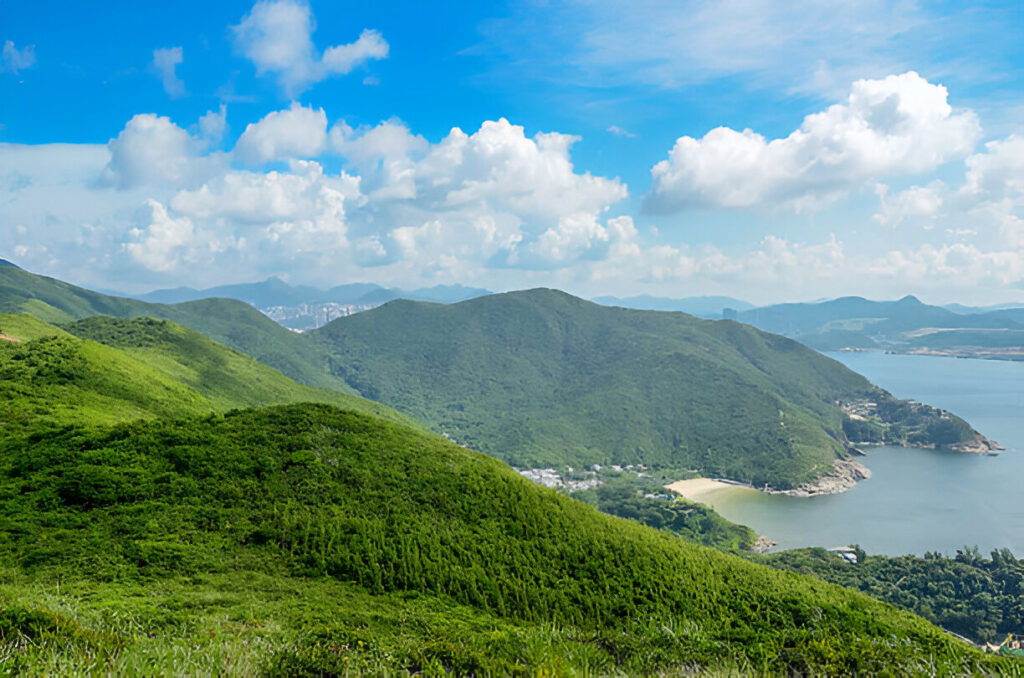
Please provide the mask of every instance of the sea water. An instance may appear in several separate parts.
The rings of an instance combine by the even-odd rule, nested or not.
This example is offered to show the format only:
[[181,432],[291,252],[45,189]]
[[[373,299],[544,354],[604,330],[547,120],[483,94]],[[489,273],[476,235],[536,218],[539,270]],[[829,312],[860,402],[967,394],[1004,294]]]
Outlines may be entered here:
[[870,448],[866,457],[858,459],[870,469],[873,476],[843,494],[801,498],[747,491],[724,492],[710,502],[728,520],[744,524],[779,543],[775,550],[800,547],[859,544],[870,553],[897,554],[936,551],[949,555],[966,546],[977,546],[985,553],[1004,546],[1024,558],[1024,362],[996,361],[939,357],[847,352],[828,354],[900,398],[912,399],[949,410],[962,417],[983,434],[1008,448],[997,456],[890,447]]

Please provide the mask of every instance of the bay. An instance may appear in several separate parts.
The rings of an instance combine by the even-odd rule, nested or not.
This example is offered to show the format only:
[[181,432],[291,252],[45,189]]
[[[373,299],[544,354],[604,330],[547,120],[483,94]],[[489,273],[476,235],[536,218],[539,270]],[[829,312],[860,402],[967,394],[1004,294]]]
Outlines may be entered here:
[[803,498],[764,494],[750,490],[723,492],[708,502],[727,519],[744,524],[779,543],[775,550],[800,547],[860,544],[868,553],[897,554],[936,551],[949,555],[966,546],[977,546],[985,553],[994,548],[1009,548],[1019,557],[1024,555],[1024,362],[1014,362],[849,352],[829,355],[899,397],[913,399],[952,411],[1007,448],[998,457],[930,450],[885,447],[870,449],[862,461],[872,472],[872,476],[844,494]]

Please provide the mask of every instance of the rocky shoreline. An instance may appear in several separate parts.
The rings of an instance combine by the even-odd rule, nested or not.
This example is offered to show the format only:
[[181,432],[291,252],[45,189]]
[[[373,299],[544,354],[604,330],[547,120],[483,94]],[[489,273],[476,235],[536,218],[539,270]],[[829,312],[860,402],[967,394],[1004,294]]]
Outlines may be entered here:
[[822,476],[812,483],[804,483],[792,489],[784,490],[766,489],[762,491],[772,494],[782,494],[797,497],[807,497],[845,492],[855,486],[857,482],[871,477],[871,471],[862,464],[851,459],[836,459],[833,463],[833,471]]
[[774,541],[766,537],[759,535],[755,541],[747,549],[748,551],[760,554],[765,553],[778,544]]
[[982,436],[976,439],[953,444],[948,446],[948,449],[958,452],[978,454],[997,454],[998,451],[1005,450],[1005,447],[994,441]]

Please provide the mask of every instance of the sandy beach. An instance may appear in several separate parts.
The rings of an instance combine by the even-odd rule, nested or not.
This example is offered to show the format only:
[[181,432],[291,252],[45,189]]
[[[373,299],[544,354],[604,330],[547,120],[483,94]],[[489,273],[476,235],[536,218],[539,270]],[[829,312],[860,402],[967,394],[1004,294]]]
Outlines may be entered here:
[[757,491],[752,488],[708,478],[694,478],[692,479],[682,480],[666,485],[666,488],[692,501],[708,504],[712,504],[716,497],[728,492],[749,491]]

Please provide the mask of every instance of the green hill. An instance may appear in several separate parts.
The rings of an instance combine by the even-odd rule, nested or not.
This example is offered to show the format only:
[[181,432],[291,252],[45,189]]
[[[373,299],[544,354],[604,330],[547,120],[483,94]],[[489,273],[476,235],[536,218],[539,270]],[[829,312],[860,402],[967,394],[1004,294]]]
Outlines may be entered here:
[[[832,470],[834,460],[843,456],[847,434],[859,442],[954,444],[981,438],[967,423],[939,410],[918,407],[911,420],[886,418],[907,408],[861,409],[871,420],[854,426],[835,404],[892,403],[892,398],[846,368],[791,341],[737,323],[700,321],[684,314],[605,308],[550,289],[495,295],[451,305],[399,301],[337,321],[304,336],[286,330],[245,303],[224,299],[208,299],[173,305],[153,304],[95,293],[12,267],[0,267],[0,311],[26,312],[51,322],[64,323],[98,314],[169,319],[255,358],[301,383],[360,395],[398,409],[457,441],[521,466],[641,463],[667,468],[685,469],[783,488],[811,481]],[[929,437],[941,428],[942,441]]]
[[0,333],[10,338],[0,341],[0,424],[6,432],[36,427],[43,421],[56,425],[121,422],[139,418],[174,417],[217,412],[239,407],[296,402],[323,402],[392,419],[414,427],[418,424],[386,407],[354,396],[298,384],[271,368],[172,322],[147,318],[122,319],[99,316],[71,323],[60,329],[27,315],[0,314]]
[[171,305],[152,303],[93,292],[55,279],[31,273],[16,267],[0,267],[0,312],[15,313],[28,313],[50,323],[62,323],[95,315],[122,317],[149,317],[167,319],[195,330],[212,339],[251,356],[301,383],[352,393],[348,385],[328,375],[322,354],[304,337],[284,328],[244,302],[228,299],[207,299]]
[[1014,670],[1011,661],[982,655],[924,621],[854,591],[755,564],[622,520],[530,483],[496,460],[399,425],[322,405],[292,405],[170,421],[143,421],[96,429],[74,427],[0,441],[0,601],[0,631],[8,667],[34,674],[340,675],[354,673],[558,674],[615,672],[689,674],[700,670],[800,674],[962,674]]
[[[367,397],[405,412],[455,440],[521,467],[638,463],[665,468],[695,468],[706,474],[788,488],[832,471],[834,459],[845,455],[844,415],[837,402],[893,402],[892,397],[842,365],[791,340],[730,321],[703,321],[684,314],[607,308],[553,290],[534,290],[485,297],[448,306],[402,301],[337,320],[310,334],[331,355],[331,371]],[[977,435],[964,423],[963,437]],[[930,410],[933,420],[946,416]]]

